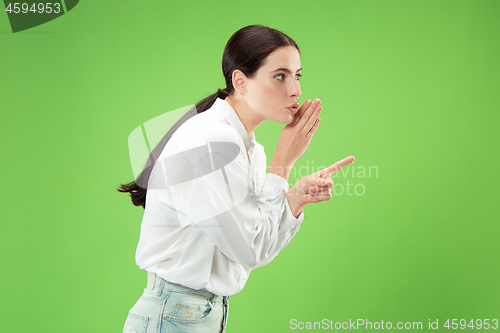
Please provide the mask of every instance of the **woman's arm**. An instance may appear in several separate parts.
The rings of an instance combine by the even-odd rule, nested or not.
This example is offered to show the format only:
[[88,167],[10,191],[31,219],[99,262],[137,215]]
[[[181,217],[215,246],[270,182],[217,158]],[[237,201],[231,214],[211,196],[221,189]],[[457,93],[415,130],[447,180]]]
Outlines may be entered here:
[[[303,154],[310,143],[315,132],[319,125],[320,120],[319,115],[322,108],[319,104],[321,102],[318,98],[313,101],[307,99],[298,110],[294,120],[283,129],[276,147],[273,158],[268,169],[268,173],[273,173],[283,178],[288,181],[290,173],[297,159]],[[306,203],[302,201],[303,198],[296,193],[297,188],[292,187],[287,193],[287,199],[291,209],[293,216],[297,218],[301,213]]]
[[259,193],[255,191],[247,152],[244,144],[235,130],[229,127],[211,125],[192,129],[197,133],[194,140],[183,134],[171,141],[164,159],[157,162],[158,182],[164,181],[166,186],[162,193],[163,203],[176,211],[181,227],[192,225],[202,231],[224,255],[235,262],[251,268],[274,256],[275,251],[282,243],[282,235],[293,229],[299,220],[289,214],[287,218],[283,218],[287,200],[285,194],[289,189],[288,182],[283,178],[271,173],[266,175]]
[[[302,211],[297,218],[292,215],[291,208],[288,204],[282,216],[281,224],[286,228],[280,228],[278,231],[278,244],[272,254],[271,254],[265,259],[257,264],[254,269],[268,264],[270,262],[276,257],[291,240],[299,230],[304,218]],[[293,228],[289,230],[286,226],[289,222],[287,221],[292,221],[294,224]],[[289,231],[283,231],[287,229]]]
[[295,163],[303,154],[309,145],[315,132],[319,125],[320,120],[319,115],[321,111],[320,100],[318,98],[314,101],[307,100],[298,110],[293,121],[289,124],[285,126],[280,135],[268,172],[274,173],[288,180],[292,168]]

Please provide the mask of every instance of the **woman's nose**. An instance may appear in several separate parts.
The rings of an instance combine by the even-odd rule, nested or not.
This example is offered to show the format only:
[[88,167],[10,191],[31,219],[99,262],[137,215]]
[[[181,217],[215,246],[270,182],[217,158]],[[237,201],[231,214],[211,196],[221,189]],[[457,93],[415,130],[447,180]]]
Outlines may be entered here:
[[292,96],[297,96],[298,98],[301,94],[300,84],[299,80],[293,80],[293,81],[290,93],[291,93]]

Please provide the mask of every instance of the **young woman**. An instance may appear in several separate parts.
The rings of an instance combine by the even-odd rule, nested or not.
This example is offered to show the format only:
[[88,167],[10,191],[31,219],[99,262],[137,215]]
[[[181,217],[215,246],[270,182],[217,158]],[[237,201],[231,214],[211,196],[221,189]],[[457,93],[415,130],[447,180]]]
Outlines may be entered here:
[[[136,255],[136,264],[148,272],[148,283],[142,295],[128,313],[123,332],[225,332],[228,311],[228,297],[242,291],[252,269],[267,265],[290,241],[299,229],[304,217],[303,209],[307,203],[315,203],[331,199],[332,178],[330,174],[355,160],[352,155],[322,170],[300,179],[289,189],[288,178],[295,162],[304,153],[319,125],[320,100],[308,100],[299,108],[298,99],[301,94],[299,79],[301,68],[299,47],[290,37],[279,31],[262,25],[253,25],[242,28],[231,36],[224,50],[221,64],[227,87],[200,101],[171,128],[152,153],[144,171],[136,181],[120,186],[119,191],[130,193],[133,203],[145,207]],[[266,120],[287,124],[281,133],[273,158],[266,173],[266,157],[263,147],[256,141],[254,130]]]

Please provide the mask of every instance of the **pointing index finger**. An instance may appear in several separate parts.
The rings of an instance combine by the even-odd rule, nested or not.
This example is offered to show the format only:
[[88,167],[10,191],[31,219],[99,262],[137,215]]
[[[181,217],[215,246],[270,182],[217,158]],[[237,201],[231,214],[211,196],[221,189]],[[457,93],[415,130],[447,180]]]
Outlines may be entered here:
[[351,163],[355,160],[354,156],[350,156],[343,159],[324,169],[326,172],[328,176],[330,176],[335,172],[339,170],[343,167]]

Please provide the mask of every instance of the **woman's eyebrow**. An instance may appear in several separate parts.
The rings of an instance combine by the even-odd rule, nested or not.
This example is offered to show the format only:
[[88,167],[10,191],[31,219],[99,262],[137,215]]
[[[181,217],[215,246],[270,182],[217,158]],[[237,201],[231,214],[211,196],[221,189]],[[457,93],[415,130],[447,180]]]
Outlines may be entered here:
[[[289,69],[285,68],[279,68],[273,71],[271,71],[271,73],[274,72],[279,71],[283,71],[288,73],[292,73],[291,72]],[[297,72],[301,71],[302,69],[302,67],[298,69]]]

